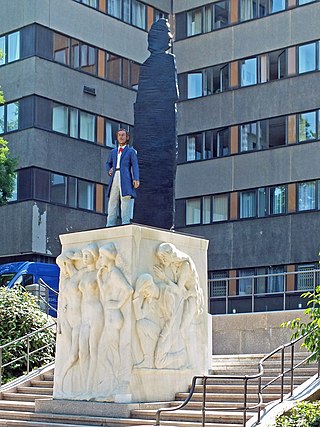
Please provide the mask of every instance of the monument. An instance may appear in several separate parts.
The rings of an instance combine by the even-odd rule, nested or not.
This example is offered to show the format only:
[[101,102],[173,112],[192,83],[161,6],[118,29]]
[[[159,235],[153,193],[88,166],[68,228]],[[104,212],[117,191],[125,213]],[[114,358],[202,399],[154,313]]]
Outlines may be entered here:
[[172,400],[177,390],[186,390],[193,376],[207,373],[209,365],[208,340],[206,256],[208,241],[198,238],[136,225],[127,225],[121,227],[61,235],[62,252],[57,261],[61,269],[61,289],[59,297],[58,330],[55,372],[54,399],[107,402],[148,402]]
[[167,52],[170,48],[172,36],[170,32],[170,28],[167,20],[162,18],[153,24],[148,35],[148,48],[150,55],[140,68],[140,77],[136,102],[134,108],[134,147],[138,152],[140,171],[140,179],[141,183],[135,205],[134,222],[170,230],[174,225],[175,199],[175,180],[177,156],[176,117],[176,102],[178,98],[177,75],[174,55]]
[[211,362],[211,352],[207,302],[207,254],[208,240],[168,231],[174,224],[174,190],[176,163],[176,150],[175,103],[177,99],[176,71],[174,56],[165,52],[170,48],[171,36],[167,20],[161,19],[151,27],[148,39],[151,54],[141,68],[139,90],[135,107],[135,146],[138,150],[141,178],[141,185],[136,206],[135,220],[145,225],[133,224],[61,235],[62,252],[56,260],[61,270],[58,312],[58,326],[53,401],[36,402],[36,410],[47,412],[101,414],[112,416],[123,415],[124,408],[129,417],[131,405],[173,400],[177,391],[186,391],[194,375],[207,375]]

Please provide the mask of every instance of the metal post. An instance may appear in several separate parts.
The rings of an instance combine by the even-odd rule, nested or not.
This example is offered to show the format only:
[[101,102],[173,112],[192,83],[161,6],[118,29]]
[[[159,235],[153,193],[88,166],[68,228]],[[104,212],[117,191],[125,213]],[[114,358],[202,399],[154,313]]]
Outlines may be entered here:
[[[262,378],[260,374],[258,385],[258,388],[259,392],[258,390],[259,401],[260,403],[260,396],[262,393],[262,389],[261,391],[262,385]],[[259,403],[258,410],[257,424],[259,424],[261,420],[261,406]]]
[[283,297],[283,310],[286,310],[286,299],[287,283],[287,274],[284,275],[284,280]]
[[247,405],[247,395],[248,381],[247,377],[245,377],[244,390],[244,403],[243,420],[243,427],[247,426],[246,425],[246,421]]
[[206,414],[205,416],[206,404],[206,391],[207,377],[204,377],[203,387],[203,391],[202,408],[202,427],[205,427],[205,420]]
[[254,293],[255,289],[254,288],[254,278],[253,276],[251,280],[252,282],[252,302],[251,306],[252,304],[251,310],[252,308],[252,313],[254,313],[255,304],[254,297]]
[[280,401],[283,402],[284,390],[284,374],[283,376],[284,370],[284,357],[285,351],[284,346],[281,350],[281,397]]
[[293,392],[294,380],[294,343],[291,347],[291,362],[290,383],[291,381],[290,387],[290,391],[292,397]]
[[30,349],[30,343],[29,336],[27,336],[27,372],[29,375],[30,369],[30,361],[29,357]]
[[226,289],[226,314],[229,314],[228,310],[229,306],[228,308],[228,304],[229,298],[228,300],[230,287],[230,282],[229,278],[227,278]]

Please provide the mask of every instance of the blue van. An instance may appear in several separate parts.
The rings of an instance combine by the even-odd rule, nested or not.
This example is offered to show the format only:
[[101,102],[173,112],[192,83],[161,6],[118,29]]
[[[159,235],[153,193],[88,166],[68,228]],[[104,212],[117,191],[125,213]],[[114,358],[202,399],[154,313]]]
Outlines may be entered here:
[[[54,317],[57,317],[57,305],[60,269],[56,264],[52,264],[36,262],[15,262],[0,265],[0,287],[4,287],[11,289],[15,286],[19,285],[35,295],[39,298],[40,308],[47,313]],[[48,288],[44,285],[41,285],[41,280],[44,281]]]

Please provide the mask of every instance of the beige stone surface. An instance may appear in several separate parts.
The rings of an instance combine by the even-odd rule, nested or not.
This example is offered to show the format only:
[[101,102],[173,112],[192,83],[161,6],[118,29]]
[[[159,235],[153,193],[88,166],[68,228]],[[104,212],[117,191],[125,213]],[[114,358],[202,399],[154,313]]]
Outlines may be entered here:
[[294,310],[289,311],[237,314],[211,316],[212,324],[212,348],[213,354],[261,354],[268,353],[280,346],[290,341],[291,329],[281,327],[282,323],[297,317],[304,318],[304,310]]
[[57,261],[61,270],[58,315],[58,327],[54,395],[54,399],[111,402],[147,402],[173,399],[177,391],[186,390],[193,376],[208,373],[210,362],[208,343],[211,338],[208,333],[207,296],[207,240],[162,230],[134,225],[61,235],[62,252]]

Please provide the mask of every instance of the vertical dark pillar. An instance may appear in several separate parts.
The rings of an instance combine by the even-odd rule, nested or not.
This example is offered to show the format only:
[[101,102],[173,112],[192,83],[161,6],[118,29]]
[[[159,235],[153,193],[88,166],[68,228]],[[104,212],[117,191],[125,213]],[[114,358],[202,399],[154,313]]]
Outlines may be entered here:
[[152,25],[148,37],[150,56],[140,68],[140,76],[138,92],[134,110],[134,146],[138,153],[140,172],[140,187],[137,192],[135,207],[134,222],[142,224],[167,229],[174,227],[175,195],[175,179],[177,159],[176,114],[176,102],[178,95],[175,60],[174,55],[166,52],[170,47],[172,37],[167,19],[160,19]]

